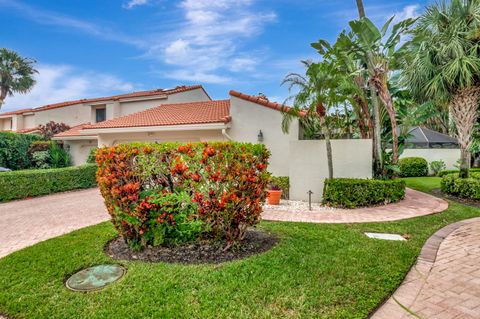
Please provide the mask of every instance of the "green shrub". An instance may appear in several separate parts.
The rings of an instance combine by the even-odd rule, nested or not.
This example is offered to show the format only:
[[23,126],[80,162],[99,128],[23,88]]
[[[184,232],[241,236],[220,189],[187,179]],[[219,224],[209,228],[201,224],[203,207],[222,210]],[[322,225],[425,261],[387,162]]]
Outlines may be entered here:
[[428,175],[428,162],[424,158],[418,157],[407,157],[399,160],[400,174],[401,177],[419,177]]
[[458,173],[449,174],[442,176],[441,186],[441,190],[445,193],[463,198],[466,198],[480,200],[480,172],[475,173],[471,173],[469,178],[460,178]]
[[289,184],[289,177],[287,176],[271,176],[270,179],[270,185],[275,185],[282,189],[282,199],[288,199],[289,197],[289,189],[290,185]]
[[98,149],[97,147],[94,147],[90,149],[89,156],[87,158],[86,163],[96,164],[96,153]]
[[[438,177],[442,177],[446,175],[452,174],[459,173],[459,170],[441,170],[437,175]],[[476,173],[480,172],[480,168],[472,168],[468,171],[470,171],[470,173]]]
[[51,146],[49,150],[49,160],[51,167],[55,168],[59,168],[71,166],[72,162],[72,160],[71,156],[63,147],[58,144],[54,142]]
[[54,169],[32,170],[24,170],[0,173],[0,202],[5,201],[60,192],[79,189],[95,187],[97,185],[95,178],[96,166],[90,164],[81,166]]
[[14,170],[26,169],[31,167],[31,163],[30,158],[28,152],[29,147],[32,142],[40,140],[41,138],[40,136],[32,134],[24,134],[9,132],[0,132],[0,167],[5,167]]
[[433,175],[435,175],[439,174],[439,172],[443,171],[446,169],[446,165],[444,161],[442,160],[438,160],[436,161],[432,161],[430,164],[430,168],[433,173]]
[[52,168],[50,164],[49,163],[50,158],[50,154],[48,150],[44,151],[36,151],[32,153],[32,163],[36,169],[47,169]]
[[323,194],[323,203],[328,206],[346,208],[353,208],[370,206],[382,204],[386,204],[399,201],[405,197],[405,182],[399,179],[389,180],[359,179],[339,178],[325,179]]

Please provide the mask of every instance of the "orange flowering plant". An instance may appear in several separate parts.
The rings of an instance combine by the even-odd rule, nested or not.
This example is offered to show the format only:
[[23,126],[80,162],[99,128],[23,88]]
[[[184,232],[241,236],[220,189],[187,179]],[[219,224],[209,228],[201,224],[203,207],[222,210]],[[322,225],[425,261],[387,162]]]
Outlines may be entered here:
[[264,145],[232,142],[204,142],[183,144],[175,143],[149,144],[134,143],[102,148],[97,151],[96,161],[98,165],[97,181],[114,225],[120,234],[132,248],[140,249],[147,246],[190,241],[198,239],[211,239],[225,241],[225,250],[241,242],[248,227],[259,222],[263,204],[266,198],[266,190],[270,175],[267,170],[269,152]]

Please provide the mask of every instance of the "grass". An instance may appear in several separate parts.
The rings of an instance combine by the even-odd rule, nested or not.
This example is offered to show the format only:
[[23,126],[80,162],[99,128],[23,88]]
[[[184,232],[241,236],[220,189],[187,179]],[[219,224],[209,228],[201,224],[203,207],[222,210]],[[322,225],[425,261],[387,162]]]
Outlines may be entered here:
[[[448,210],[439,214],[395,222],[383,223],[334,225],[323,224],[262,222],[259,228],[278,234],[282,239],[279,245],[269,252],[246,259],[219,265],[205,265],[189,266],[177,264],[130,262],[120,262],[129,269],[124,278],[103,290],[91,293],[73,293],[64,288],[64,280],[77,270],[96,264],[114,262],[103,253],[104,244],[116,234],[109,222],[76,231],[38,244],[12,254],[0,260],[0,312],[16,318],[364,318],[397,288],[414,262],[425,240],[438,229],[455,221],[480,216],[480,210],[453,203]],[[412,236],[408,242],[372,240],[363,235],[364,231],[406,233]],[[408,186],[424,190],[438,187],[438,179],[406,179]]]

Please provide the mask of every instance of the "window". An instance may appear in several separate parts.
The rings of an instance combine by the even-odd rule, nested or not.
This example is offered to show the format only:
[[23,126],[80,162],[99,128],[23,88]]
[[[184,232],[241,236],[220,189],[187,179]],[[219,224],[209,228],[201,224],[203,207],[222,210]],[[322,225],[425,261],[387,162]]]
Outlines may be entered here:
[[106,120],[106,108],[98,108],[95,110],[96,118],[96,123],[101,122]]

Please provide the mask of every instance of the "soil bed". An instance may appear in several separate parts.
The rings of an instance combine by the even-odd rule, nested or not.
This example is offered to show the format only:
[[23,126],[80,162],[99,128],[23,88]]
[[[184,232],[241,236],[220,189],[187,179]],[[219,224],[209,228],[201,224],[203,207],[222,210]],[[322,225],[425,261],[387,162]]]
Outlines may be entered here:
[[236,249],[231,249],[225,252],[223,250],[224,246],[223,243],[204,241],[173,246],[166,246],[148,247],[141,251],[134,251],[130,249],[121,237],[118,237],[108,243],[105,250],[108,255],[114,259],[119,260],[137,260],[151,262],[160,262],[190,264],[216,264],[233,260],[240,259],[268,251],[276,245],[279,241],[277,237],[269,233],[249,229],[240,247]]
[[431,190],[431,194],[435,196],[454,201],[462,204],[465,205],[477,208],[480,208],[480,200],[470,199],[466,198],[462,198],[452,195],[443,193],[440,188],[436,188]]

